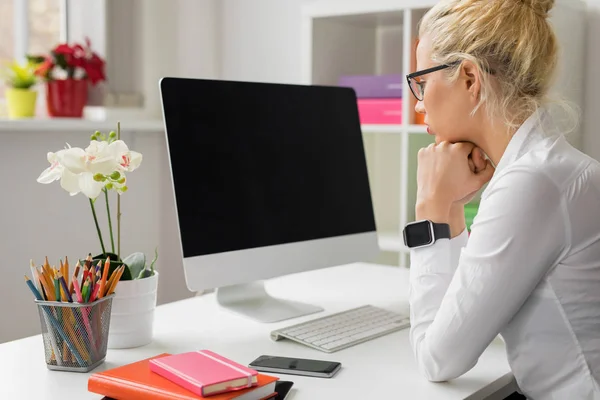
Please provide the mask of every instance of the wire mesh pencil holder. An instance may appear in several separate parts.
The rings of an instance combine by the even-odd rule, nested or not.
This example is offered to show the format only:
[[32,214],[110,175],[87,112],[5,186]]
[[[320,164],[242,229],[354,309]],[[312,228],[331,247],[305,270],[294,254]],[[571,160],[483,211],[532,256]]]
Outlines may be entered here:
[[92,303],[77,303],[46,301],[36,301],[41,323],[47,369],[74,372],[89,372],[101,364],[106,357],[112,302],[114,295],[110,295],[97,300]]

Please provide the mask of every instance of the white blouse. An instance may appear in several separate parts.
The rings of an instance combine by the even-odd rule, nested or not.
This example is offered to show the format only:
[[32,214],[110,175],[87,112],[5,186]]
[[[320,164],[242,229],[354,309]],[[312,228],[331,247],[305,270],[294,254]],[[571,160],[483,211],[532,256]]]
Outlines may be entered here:
[[600,399],[600,164],[571,146],[561,134],[550,133],[547,114],[540,111],[529,118],[514,135],[482,196],[478,213],[471,227],[470,238],[466,231],[454,238],[438,240],[433,246],[411,250],[410,290],[411,344],[421,372],[431,381],[451,380],[470,370],[491,341],[499,334],[505,342],[510,366],[523,394],[532,399]]

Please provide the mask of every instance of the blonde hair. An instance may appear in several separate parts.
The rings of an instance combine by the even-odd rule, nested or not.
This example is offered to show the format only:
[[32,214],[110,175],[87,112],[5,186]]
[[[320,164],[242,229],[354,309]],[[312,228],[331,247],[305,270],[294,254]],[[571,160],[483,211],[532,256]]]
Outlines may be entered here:
[[[555,0],[442,0],[424,15],[419,27],[419,37],[428,36],[432,44],[431,59],[439,64],[449,64],[466,60],[473,62],[479,69],[481,88],[479,102],[473,114],[484,104],[491,117],[500,117],[508,127],[516,129],[525,119],[548,101],[558,60],[558,41],[548,19],[550,11],[554,5]],[[448,69],[451,81],[458,78],[459,67]]]

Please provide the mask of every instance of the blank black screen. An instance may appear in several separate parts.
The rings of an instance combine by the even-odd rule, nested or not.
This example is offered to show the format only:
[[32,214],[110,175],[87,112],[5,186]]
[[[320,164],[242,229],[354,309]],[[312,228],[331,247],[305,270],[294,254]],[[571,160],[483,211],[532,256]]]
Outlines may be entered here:
[[354,91],[347,88],[170,78],[160,81],[169,153],[184,257],[203,255],[374,231],[375,225],[364,151]]

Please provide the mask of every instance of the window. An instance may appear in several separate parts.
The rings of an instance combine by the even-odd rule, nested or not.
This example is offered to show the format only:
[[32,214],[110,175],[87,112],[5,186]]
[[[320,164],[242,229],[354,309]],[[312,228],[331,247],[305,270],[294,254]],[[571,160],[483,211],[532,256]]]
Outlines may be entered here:
[[[27,51],[31,53],[45,53],[61,41],[61,22],[63,19],[61,13],[62,9],[61,4],[62,0],[28,0],[28,25],[29,37]],[[8,0],[11,1],[20,1],[18,0]]]
[[[26,53],[45,54],[53,47],[66,38],[66,0],[0,0],[0,65],[15,59],[21,59]],[[5,98],[5,82],[0,80],[0,100]],[[0,109],[0,115],[4,110]]]

